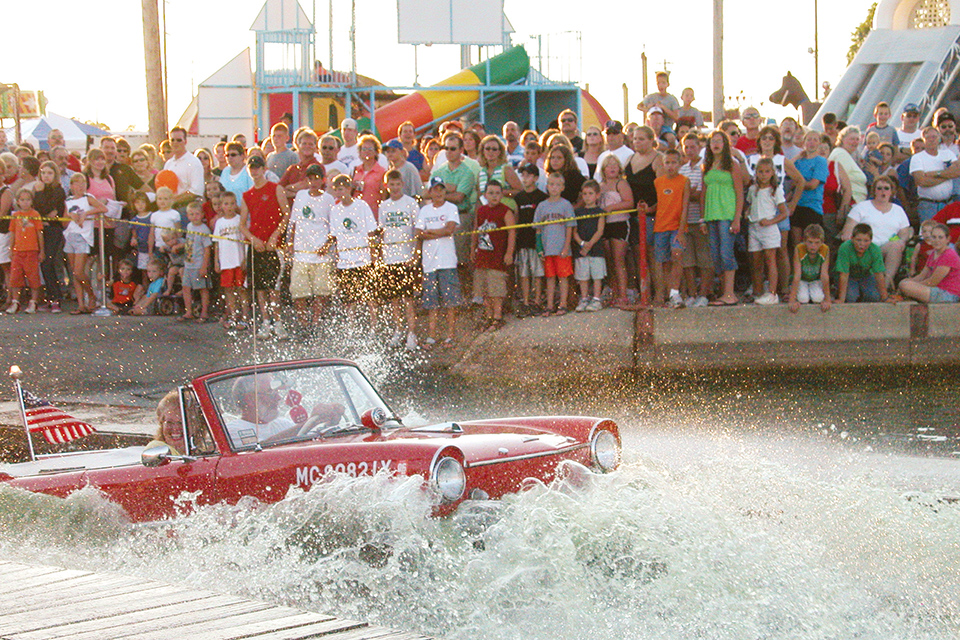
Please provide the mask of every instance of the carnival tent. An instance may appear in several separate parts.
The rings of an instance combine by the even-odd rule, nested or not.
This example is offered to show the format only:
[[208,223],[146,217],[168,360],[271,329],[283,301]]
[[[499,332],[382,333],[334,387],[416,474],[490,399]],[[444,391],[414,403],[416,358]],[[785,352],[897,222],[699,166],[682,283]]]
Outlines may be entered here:
[[[110,133],[95,126],[89,125],[74,119],[49,112],[45,116],[35,119],[25,119],[21,121],[21,137],[23,141],[29,142],[39,149],[48,149],[47,136],[51,130],[58,129],[63,133],[66,149],[72,150],[87,151],[88,136],[95,137],[106,136]],[[11,145],[13,144],[15,131],[13,127],[6,129],[7,138]]]

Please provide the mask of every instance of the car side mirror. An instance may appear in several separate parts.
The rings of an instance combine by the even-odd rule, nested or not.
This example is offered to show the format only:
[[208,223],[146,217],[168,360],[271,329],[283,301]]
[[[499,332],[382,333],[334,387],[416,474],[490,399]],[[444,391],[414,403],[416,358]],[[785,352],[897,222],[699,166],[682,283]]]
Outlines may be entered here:
[[379,432],[390,418],[389,414],[383,409],[379,407],[374,407],[364,412],[361,416],[361,424],[368,429]]
[[145,467],[152,468],[161,466],[170,463],[171,451],[169,446],[165,444],[160,444],[148,447],[141,453],[141,462]]

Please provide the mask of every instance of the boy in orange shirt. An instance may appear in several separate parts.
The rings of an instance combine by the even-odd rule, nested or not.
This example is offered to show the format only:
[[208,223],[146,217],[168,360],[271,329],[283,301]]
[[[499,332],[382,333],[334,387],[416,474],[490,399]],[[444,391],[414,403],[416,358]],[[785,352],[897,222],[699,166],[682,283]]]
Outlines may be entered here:
[[11,221],[10,230],[12,237],[12,253],[10,279],[8,285],[10,304],[6,310],[6,314],[15,314],[19,309],[19,300],[22,287],[27,283],[31,290],[30,300],[24,311],[29,314],[35,313],[42,285],[39,267],[44,258],[43,249],[44,245],[41,216],[33,207],[33,191],[29,188],[21,188],[17,195],[17,203],[18,211],[13,214],[15,218]]
[[654,299],[659,306],[665,303],[664,271],[668,272],[666,284],[669,288],[669,307],[681,309],[684,305],[679,289],[683,271],[682,257],[685,246],[687,227],[687,212],[690,195],[689,180],[678,172],[682,163],[681,154],[672,148],[664,154],[665,175],[656,178],[654,184],[657,191],[657,200],[654,224],[654,261],[653,265]]

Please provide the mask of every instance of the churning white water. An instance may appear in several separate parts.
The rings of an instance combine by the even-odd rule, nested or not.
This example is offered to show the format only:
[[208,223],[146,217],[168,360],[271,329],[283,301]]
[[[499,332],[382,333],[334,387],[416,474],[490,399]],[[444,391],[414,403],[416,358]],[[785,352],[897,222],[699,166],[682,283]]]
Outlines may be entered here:
[[94,570],[110,570],[247,596],[453,639],[717,638],[954,638],[960,629],[960,506],[941,499],[960,493],[960,463],[948,459],[879,454],[831,438],[643,430],[624,423],[625,466],[613,475],[584,475],[576,469],[551,487],[532,483],[527,491],[498,503],[468,504],[450,519],[430,519],[430,503],[416,479],[342,477],[304,493],[297,490],[276,505],[211,506],[174,522],[144,526],[128,525],[118,510],[87,489],[64,501],[0,487],[0,557]]
[[472,389],[456,381],[408,374],[414,363],[362,352],[352,355],[381,388],[395,410],[415,420],[568,413],[608,416],[619,422],[624,446],[624,467],[608,476],[586,475],[571,465],[563,479],[548,487],[532,482],[524,492],[499,502],[466,504],[452,517],[435,520],[418,478],[340,477],[272,504],[213,505],[171,522],[134,527],[117,508],[88,488],[62,500],[0,487],[0,558],[136,575],[265,600],[454,640],[717,639],[943,639],[960,637],[960,502],[960,462],[956,453],[956,380],[937,374],[920,384],[896,372],[876,378],[817,373],[791,378],[756,375],[608,381],[548,389],[504,388]]

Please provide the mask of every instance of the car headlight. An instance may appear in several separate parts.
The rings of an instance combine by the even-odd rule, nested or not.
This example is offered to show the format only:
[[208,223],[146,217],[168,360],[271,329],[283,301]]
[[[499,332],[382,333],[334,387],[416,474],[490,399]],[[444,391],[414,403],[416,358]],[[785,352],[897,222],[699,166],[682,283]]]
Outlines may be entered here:
[[463,466],[457,459],[449,457],[443,457],[437,462],[433,475],[434,483],[445,502],[452,502],[458,500],[464,493],[466,485],[466,478]]
[[604,472],[613,471],[619,465],[620,457],[620,450],[618,441],[613,433],[604,429],[600,429],[595,432],[590,444],[591,455],[592,461],[595,467]]

